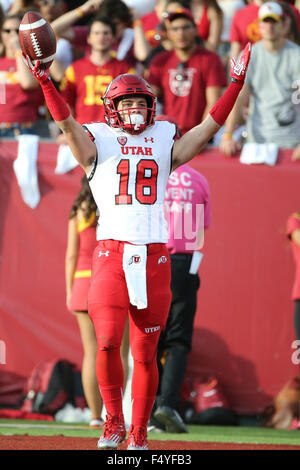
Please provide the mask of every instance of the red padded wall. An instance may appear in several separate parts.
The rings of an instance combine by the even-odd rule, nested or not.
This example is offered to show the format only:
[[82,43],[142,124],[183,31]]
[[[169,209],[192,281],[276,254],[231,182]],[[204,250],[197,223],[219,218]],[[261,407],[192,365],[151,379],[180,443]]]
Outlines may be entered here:
[[[229,159],[221,155],[214,149],[209,149],[189,163],[208,178],[212,196],[212,226],[205,234],[204,257],[200,267],[201,287],[199,292],[192,351],[189,362],[188,375],[194,377],[212,374],[218,377],[234,409],[240,413],[259,413],[290,377],[299,371],[291,360],[294,350],[290,347],[294,338],[291,292],[294,270],[291,252],[285,236],[285,224],[290,213],[299,209],[300,164],[291,162],[289,151],[281,152],[278,164],[274,167],[241,165],[238,159]],[[0,140],[0,342],[2,354],[5,349],[5,364],[0,364],[0,403],[15,403],[25,379],[38,361],[62,357],[81,365],[82,351],[76,320],[65,308],[64,261],[67,233],[67,215],[75,194],[79,188],[82,171],[79,167],[64,175],[55,175],[57,144],[43,142],[39,144],[38,168],[41,200],[37,208],[31,209],[23,202],[12,165],[17,153],[17,142]]]

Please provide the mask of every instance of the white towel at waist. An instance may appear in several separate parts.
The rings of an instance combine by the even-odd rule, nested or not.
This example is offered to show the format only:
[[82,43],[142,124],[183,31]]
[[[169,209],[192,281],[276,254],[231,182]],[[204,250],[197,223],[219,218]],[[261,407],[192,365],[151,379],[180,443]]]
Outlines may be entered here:
[[123,268],[127,285],[130,303],[140,309],[147,308],[147,286],[146,275],[147,253],[147,249],[146,245],[140,245],[124,244],[123,263]]

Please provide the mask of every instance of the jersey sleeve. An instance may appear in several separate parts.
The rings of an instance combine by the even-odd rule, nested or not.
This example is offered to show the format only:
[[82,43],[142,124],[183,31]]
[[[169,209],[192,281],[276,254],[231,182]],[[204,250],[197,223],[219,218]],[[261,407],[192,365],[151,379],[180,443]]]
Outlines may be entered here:
[[83,128],[88,135],[91,141],[94,142],[95,142],[95,137],[93,133],[91,131],[87,126],[88,125],[83,124],[85,125],[82,125]]
[[97,130],[100,126],[101,129],[101,123],[95,124],[83,124],[82,127],[88,135],[90,139],[96,146],[96,156],[92,164],[89,172],[87,176],[88,181],[91,181],[95,173],[97,166],[99,162],[99,138],[97,138]]

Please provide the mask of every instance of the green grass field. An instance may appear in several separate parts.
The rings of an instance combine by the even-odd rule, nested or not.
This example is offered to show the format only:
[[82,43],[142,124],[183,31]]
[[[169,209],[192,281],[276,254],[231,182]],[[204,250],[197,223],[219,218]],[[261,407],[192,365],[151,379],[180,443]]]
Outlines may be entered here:
[[[148,436],[149,440],[175,440],[186,441],[209,442],[222,442],[244,444],[275,444],[299,446],[300,451],[300,430],[283,430],[267,429],[260,427],[232,426],[213,426],[189,425],[189,434],[151,433]],[[51,436],[60,435],[78,437],[91,437],[97,438],[101,435],[101,430],[91,429],[81,424],[75,423],[70,424],[44,421],[10,420],[0,419],[0,436],[17,435]]]

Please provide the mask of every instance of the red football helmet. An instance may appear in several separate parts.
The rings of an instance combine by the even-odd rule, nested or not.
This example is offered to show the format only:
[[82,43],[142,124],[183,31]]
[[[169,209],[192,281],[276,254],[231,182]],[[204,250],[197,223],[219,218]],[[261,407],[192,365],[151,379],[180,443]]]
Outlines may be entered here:
[[[143,131],[146,127],[154,124],[154,121],[156,109],[156,98],[150,86],[147,81],[135,74],[123,74],[112,80],[108,87],[103,98],[104,109],[106,122],[112,127],[121,128],[128,133],[137,134]],[[146,122],[135,122],[130,111],[143,108],[128,108],[129,122],[124,122],[117,110],[117,105],[119,101],[125,97],[130,95],[141,96],[145,98],[147,102],[147,107],[142,109],[147,109]]]

